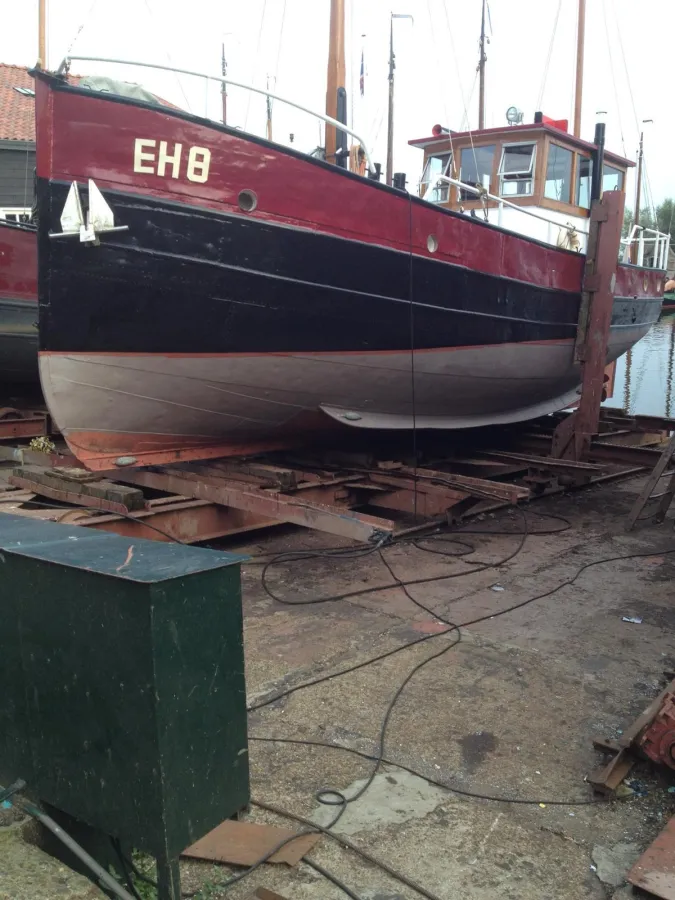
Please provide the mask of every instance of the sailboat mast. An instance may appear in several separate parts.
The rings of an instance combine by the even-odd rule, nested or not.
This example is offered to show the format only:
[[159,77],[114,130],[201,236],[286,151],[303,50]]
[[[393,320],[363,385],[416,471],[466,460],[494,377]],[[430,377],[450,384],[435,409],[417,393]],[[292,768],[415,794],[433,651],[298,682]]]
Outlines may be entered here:
[[578,21],[577,36],[576,59],[576,77],[573,133],[575,137],[581,137],[581,120],[583,88],[584,52],[585,36],[586,0],[579,0],[578,5]]
[[46,33],[46,0],[39,0],[38,13],[38,66],[46,70],[47,64]]
[[479,107],[478,126],[481,131],[485,126],[485,65],[486,61],[485,46],[486,37],[485,32],[486,6],[487,0],[483,0],[482,5],[481,30],[480,39],[480,54],[478,70],[479,72]]
[[[640,136],[637,166],[636,183],[635,209],[633,219],[634,225],[639,225],[640,221],[641,192],[644,149],[644,132],[640,131]],[[636,264],[638,255],[638,234],[636,230],[634,242],[630,245],[630,258],[632,263]]]
[[[345,89],[345,5],[344,0],[331,0],[330,11],[330,30],[327,80],[326,115],[338,120],[338,92]],[[325,132],[325,148],[326,162],[337,163],[336,153],[338,144],[336,128],[326,123]]]
[[388,94],[388,120],[387,143],[386,168],[386,185],[392,185],[393,177],[393,146],[394,124],[394,80],[395,60],[393,42],[393,21],[394,17],[392,13],[390,20],[390,41],[389,70],[388,79],[389,83]]

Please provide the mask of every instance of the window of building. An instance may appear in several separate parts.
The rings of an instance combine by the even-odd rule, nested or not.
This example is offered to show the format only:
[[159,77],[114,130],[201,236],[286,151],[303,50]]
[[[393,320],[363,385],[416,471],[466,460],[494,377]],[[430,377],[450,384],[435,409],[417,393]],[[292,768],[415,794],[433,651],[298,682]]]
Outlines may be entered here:
[[532,143],[506,145],[503,147],[499,173],[500,183],[499,192],[501,196],[525,196],[533,194],[534,176],[534,170],[536,155],[536,144]]
[[[495,145],[469,147],[462,149],[460,161],[460,180],[466,184],[472,186],[479,185],[489,191],[492,173],[495,148]],[[467,200],[478,199],[476,194],[464,189],[460,189],[460,200]]]
[[31,216],[30,210],[13,208],[14,209],[0,208],[0,219],[3,219],[7,221],[18,223],[26,223],[30,222]]
[[603,193],[607,191],[617,190],[621,191],[623,188],[624,176],[624,172],[614,167],[608,165],[604,165],[603,170],[603,180],[602,189]]
[[571,196],[572,170],[573,152],[552,142],[549,146],[544,194],[546,198],[570,204]]
[[452,160],[452,153],[428,156],[420,185],[420,195],[430,202],[443,203],[448,201],[450,187],[449,183],[438,183],[438,177],[442,175],[449,176]]
[[578,155],[577,175],[576,180],[576,204],[581,207],[586,209],[590,209],[592,169],[592,159]]

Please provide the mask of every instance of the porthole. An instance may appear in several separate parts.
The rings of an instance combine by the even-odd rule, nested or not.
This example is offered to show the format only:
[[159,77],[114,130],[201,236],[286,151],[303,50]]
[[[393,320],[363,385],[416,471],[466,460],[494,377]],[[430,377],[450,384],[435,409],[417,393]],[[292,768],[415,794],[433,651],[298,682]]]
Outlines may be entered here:
[[257,207],[258,198],[254,191],[246,189],[241,191],[238,196],[238,204],[241,210],[245,212],[253,212]]
[[436,236],[432,234],[430,234],[427,239],[427,248],[430,253],[435,253],[438,249],[438,240]]

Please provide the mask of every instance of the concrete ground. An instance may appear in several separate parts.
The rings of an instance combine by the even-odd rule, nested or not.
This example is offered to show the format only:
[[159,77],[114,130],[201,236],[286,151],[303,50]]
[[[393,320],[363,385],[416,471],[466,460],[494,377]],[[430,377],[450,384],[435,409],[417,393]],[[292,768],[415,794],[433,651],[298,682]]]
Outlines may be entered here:
[[[634,772],[648,794],[619,802],[569,806],[559,802],[594,799],[583,777],[602,760],[590,745],[594,736],[616,737],[662,688],[664,670],[675,669],[673,577],[675,569],[675,536],[669,524],[623,533],[623,520],[643,480],[635,479],[537,502],[526,508],[529,535],[521,552],[505,565],[498,564],[518,546],[517,535],[469,535],[476,552],[457,560],[402,544],[383,553],[400,579],[425,578],[463,571],[484,562],[497,564],[479,573],[409,587],[412,596],[444,618],[459,623],[494,614],[570,580],[584,563],[635,553],[652,553],[650,558],[618,560],[588,569],[569,587],[505,615],[462,629],[460,644],[442,633],[439,619],[416,606],[398,587],[341,601],[292,607],[275,602],[260,587],[261,566],[248,563],[243,574],[249,702],[254,704],[314,678],[336,672],[429,634],[433,637],[377,663],[287,696],[250,715],[250,736],[326,742],[376,754],[382,721],[393,696],[415,665],[447,647],[447,652],[419,670],[406,685],[391,715],[385,739],[385,757],[462,791],[533,802],[513,804],[463,796],[387,763],[361,798],[349,806],[335,830],[441,900],[626,898],[631,895],[623,884],[627,869],[675,811],[675,794],[667,793],[675,775],[643,765]],[[338,749],[251,740],[253,798],[326,824],[337,808],[318,805],[316,792],[329,787],[352,797],[373,771],[374,762]],[[23,837],[23,825],[16,821],[0,830],[0,900],[46,900],[100,896],[89,883],[68,873]],[[317,559],[276,566],[267,573],[271,588],[290,602],[391,583],[392,579],[377,553],[360,559]],[[362,900],[412,900],[422,895],[325,836],[309,856],[343,881]],[[340,900],[346,895],[303,862],[295,868],[265,865],[226,894],[233,900],[244,900],[257,885],[274,889],[289,900]],[[340,544],[326,535],[280,528],[239,545],[253,555]],[[226,896],[219,886],[232,872],[226,867],[187,862],[183,866],[184,889],[208,900]],[[483,519],[470,527],[504,531],[522,529],[522,516],[513,510]],[[543,513],[567,517],[573,527],[558,534],[537,536],[537,531],[564,527]],[[254,806],[251,819],[288,825],[286,820]],[[459,548],[435,540],[422,546],[453,551]],[[622,616],[640,616],[641,624],[624,623]]]

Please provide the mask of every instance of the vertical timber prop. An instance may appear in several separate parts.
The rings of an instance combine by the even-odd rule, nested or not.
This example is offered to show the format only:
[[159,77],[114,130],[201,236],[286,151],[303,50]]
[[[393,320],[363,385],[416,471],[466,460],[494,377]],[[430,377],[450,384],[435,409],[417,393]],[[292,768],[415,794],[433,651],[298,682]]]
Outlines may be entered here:
[[556,458],[563,458],[581,461],[587,457],[593,436],[597,433],[603,393],[609,331],[610,327],[619,247],[623,219],[624,197],[620,191],[609,191],[592,204],[588,247],[584,275],[576,342],[574,350],[576,359],[581,365],[581,394],[578,407],[555,430],[550,454]]

